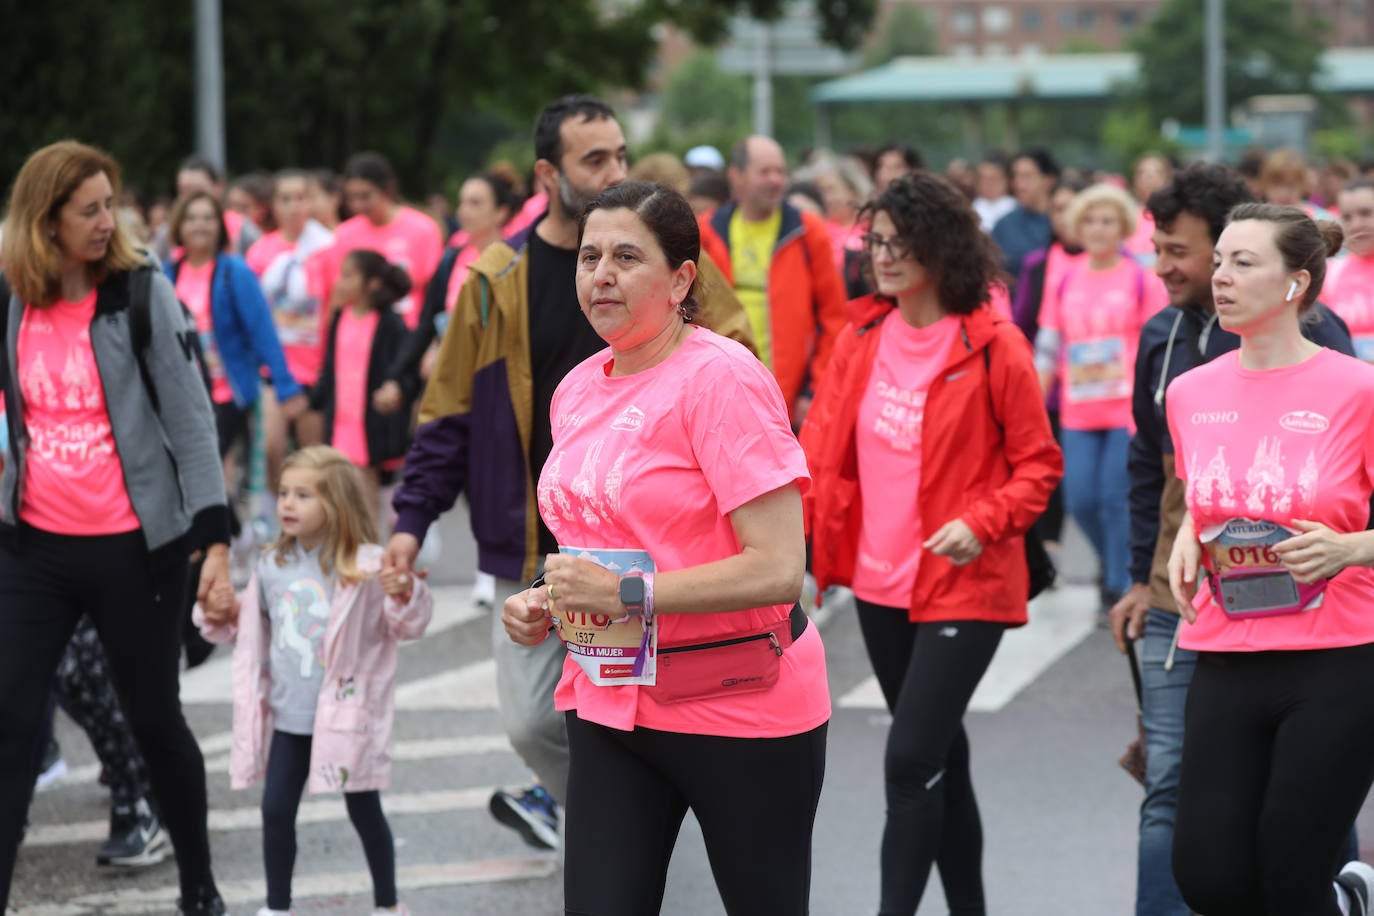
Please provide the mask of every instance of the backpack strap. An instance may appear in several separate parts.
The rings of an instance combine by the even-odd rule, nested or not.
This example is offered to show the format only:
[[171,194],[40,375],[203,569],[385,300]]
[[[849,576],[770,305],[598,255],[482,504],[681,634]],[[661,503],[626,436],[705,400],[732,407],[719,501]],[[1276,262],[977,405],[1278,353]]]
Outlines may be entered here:
[[140,266],[128,271],[128,305],[127,310],[132,348],[144,387],[156,413],[160,413],[160,401],[147,360],[147,352],[151,344],[152,333],[150,300],[153,268],[149,266]]

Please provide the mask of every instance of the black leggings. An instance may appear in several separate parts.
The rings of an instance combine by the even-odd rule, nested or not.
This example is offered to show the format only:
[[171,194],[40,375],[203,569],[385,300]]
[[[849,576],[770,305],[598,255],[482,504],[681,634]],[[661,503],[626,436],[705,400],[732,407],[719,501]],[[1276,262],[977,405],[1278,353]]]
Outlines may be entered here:
[[937,865],[951,914],[984,914],[985,905],[981,868],[983,838],[980,817],[971,779],[969,742],[962,723],[969,701],[997,649],[1005,627],[997,623],[964,620],[914,624],[909,621],[907,611],[856,600],[859,621],[872,666],[893,719],[884,760],[887,813],[881,848],[881,916],[912,916],[920,904],[933,863]]
[[206,821],[206,788],[204,760],[179,706],[180,599],[186,574],[185,550],[174,546],[163,553],[174,558],[154,564],[139,533],[85,537],[56,535],[24,527],[19,541],[0,544],[0,734],[0,910],[7,901],[18,846],[32,787],[32,765],[60,658],[82,614],[88,614],[100,636],[125,716],[143,755],[161,816],[173,840],[184,898],[214,893]]
[[1176,881],[1191,909],[1212,916],[1232,914],[1338,914],[1332,887],[1333,868],[1374,778],[1374,644],[1323,650],[1200,654],[1188,695],[1172,860]]
[[712,872],[729,916],[805,916],[809,911],[813,824],[823,781],[827,724],[794,736],[775,738],[733,738],[674,733],[641,728],[625,732],[585,721],[569,711],[567,721],[571,761],[566,811],[565,912],[569,916],[643,916],[660,913],[669,863],[681,824],[689,807],[701,826]]
[[114,690],[108,663],[97,632],[89,617],[83,615],[64,651],[57,670],[55,693],[61,707],[85,733],[103,767],[110,786],[114,807],[131,807],[141,798],[150,797],[150,787],[145,765]]
[[[292,876],[297,850],[295,827],[297,811],[309,774],[312,737],[273,731],[262,802],[263,848],[269,910],[290,910]],[[393,837],[382,809],[379,791],[344,792],[348,814],[361,840],[374,885],[374,903],[376,907],[391,907],[397,904]]]

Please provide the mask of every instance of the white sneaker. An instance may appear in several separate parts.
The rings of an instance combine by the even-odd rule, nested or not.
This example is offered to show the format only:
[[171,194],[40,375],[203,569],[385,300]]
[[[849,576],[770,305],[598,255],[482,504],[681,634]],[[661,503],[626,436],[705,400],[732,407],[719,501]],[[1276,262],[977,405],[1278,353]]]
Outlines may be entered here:
[[258,910],[256,916],[294,916],[294,911],[289,910],[287,911],[275,910],[264,906]]
[[373,911],[373,916],[410,916],[410,912],[406,906],[402,903],[398,903],[394,908],[375,908]]
[[1374,867],[1360,861],[1351,861],[1343,867],[1336,879],[1336,883],[1346,890],[1351,900],[1350,916],[1374,916],[1374,911],[1371,910],[1371,900],[1374,900]]

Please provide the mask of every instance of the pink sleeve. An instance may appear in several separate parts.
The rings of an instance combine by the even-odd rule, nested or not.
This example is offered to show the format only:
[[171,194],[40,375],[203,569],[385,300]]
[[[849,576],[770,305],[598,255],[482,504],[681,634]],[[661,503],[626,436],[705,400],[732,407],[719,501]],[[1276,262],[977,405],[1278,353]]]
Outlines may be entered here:
[[415,259],[414,276],[416,280],[416,287],[423,293],[424,288],[432,277],[443,255],[443,240],[438,226],[430,218],[422,216],[423,223],[418,223],[415,241]]
[[701,393],[695,403],[686,405],[684,420],[694,455],[722,513],[726,514],[767,493],[796,481],[804,493],[810,482],[805,457],[790,425],[788,413],[776,381],[759,360],[743,355],[737,359],[716,359],[700,367]]
[[1166,391],[1165,405],[1168,430],[1175,456],[1175,476],[1181,480],[1187,481],[1187,467],[1186,454],[1181,445],[1176,417],[1177,411],[1184,409],[1178,405],[1177,380]]

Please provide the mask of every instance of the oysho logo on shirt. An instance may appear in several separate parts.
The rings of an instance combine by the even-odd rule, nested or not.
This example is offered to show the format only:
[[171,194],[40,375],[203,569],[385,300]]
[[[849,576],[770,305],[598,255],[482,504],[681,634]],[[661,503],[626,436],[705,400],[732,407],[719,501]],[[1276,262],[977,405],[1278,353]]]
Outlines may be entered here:
[[1312,411],[1300,410],[1290,412],[1281,417],[1279,421],[1280,425],[1287,430],[1298,433],[1317,434],[1324,432],[1329,428],[1329,422],[1327,418]]
[[1233,424],[1239,422],[1239,416],[1236,410],[1228,411],[1200,411],[1192,414],[1191,421],[1193,425],[1227,424]]
[[643,411],[631,405],[612,423],[611,428],[616,430],[631,431],[638,431],[644,423],[645,415]]

